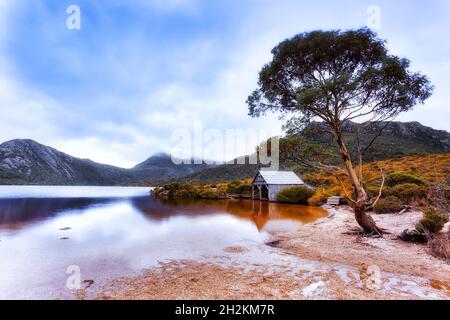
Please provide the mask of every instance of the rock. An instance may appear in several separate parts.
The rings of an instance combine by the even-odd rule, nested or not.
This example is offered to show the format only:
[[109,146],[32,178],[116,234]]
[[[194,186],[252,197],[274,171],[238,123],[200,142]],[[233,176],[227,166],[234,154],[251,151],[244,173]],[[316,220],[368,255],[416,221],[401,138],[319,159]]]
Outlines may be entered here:
[[378,266],[374,265],[372,265],[367,267],[367,269],[362,269],[360,272],[360,277],[366,289],[374,291],[382,289],[381,288],[381,270]]
[[88,289],[89,288],[95,283],[94,280],[83,280],[83,284],[85,285],[85,289]]
[[325,282],[323,281],[318,281],[320,282],[313,283],[303,289],[302,292],[303,296],[307,299],[317,299],[322,300],[328,298],[329,294],[327,286]]
[[404,241],[411,242],[423,243],[427,243],[427,237],[423,234],[417,231],[418,230],[413,230],[405,229],[398,237],[398,238]]
[[275,241],[271,241],[266,243],[264,243],[268,246],[275,248],[280,248],[282,244],[282,241],[280,240],[273,240]]
[[446,223],[440,233],[446,234],[450,233],[450,222]]

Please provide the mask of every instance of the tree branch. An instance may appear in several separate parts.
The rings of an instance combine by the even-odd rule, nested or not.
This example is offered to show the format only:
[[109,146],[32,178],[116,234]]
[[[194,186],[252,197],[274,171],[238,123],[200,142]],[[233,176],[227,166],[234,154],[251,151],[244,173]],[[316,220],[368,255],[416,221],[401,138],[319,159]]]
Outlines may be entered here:
[[372,208],[377,204],[380,199],[382,195],[383,190],[385,183],[385,176],[382,168],[380,168],[382,179],[381,187],[380,187],[378,196],[377,197],[371,205]]

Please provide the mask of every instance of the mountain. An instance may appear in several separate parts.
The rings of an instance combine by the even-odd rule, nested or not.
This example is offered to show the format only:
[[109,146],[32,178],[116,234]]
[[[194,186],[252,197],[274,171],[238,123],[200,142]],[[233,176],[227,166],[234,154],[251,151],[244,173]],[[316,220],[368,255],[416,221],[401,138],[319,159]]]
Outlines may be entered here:
[[[353,122],[347,122],[343,128],[343,137],[349,151],[355,156],[358,152],[358,130],[360,133],[360,144],[363,150],[375,137],[376,139],[363,158],[365,162],[377,161],[411,155],[417,155],[439,153],[446,153],[450,152],[450,133],[445,131],[435,129],[421,125],[419,122],[374,122],[366,127]],[[328,133],[324,132],[327,128],[323,122],[315,122],[298,135],[305,135],[312,142],[330,144],[334,146],[334,138]]]
[[40,185],[98,185],[102,186],[117,185],[127,185],[146,180],[150,185],[153,180],[175,178],[208,168],[206,165],[175,165],[169,155],[159,154],[148,159],[130,170],[97,163],[90,160],[76,158],[52,148],[38,143],[32,140],[13,140],[0,144],[0,184],[9,185],[21,185],[25,184]]
[[11,140],[0,145],[0,184],[33,184],[56,185],[112,185],[120,183],[126,175],[126,170],[111,166],[96,163],[92,161],[75,158],[50,147],[42,145],[32,140]]
[[[0,145],[0,184],[69,185],[149,185],[170,181],[185,182],[199,182],[212,183],[252,177],[262,165],[244,165],[240,164],[216,166],[203,164],[198,165],[188,164],[176,165],[170,155],[164,154],[155,155],[131,169],[125,169],[97,163],[90,160],[76,158],[31,140],[11,140]],[[362,133],[360,141],[362,146],[368,145],[374,137],[378,137],[364,157],[365,162],[377,161],[405,156],[444,153],[450,153],[450,133],[423,126],[417,122],[402,123],[398,122],[376,122],[364,128],[359,124],[349,123],[344,126],[344,138],[350,152],[355,154],[357,150],[357,131]],[[301,132],[294,134],[304,136],[308,142],[331,146],[331,151],[338,152],[330,135],[324,132],[326,128],[323,123],[315,122]],[[294,165],[281,158],[279,166],[283,169],[292,169]],[[381,136],[378,133],[383,129]],[[280,144],[285,140],[281,139]]]
[[[375,122],[364,129],[360,124],[349,122],[343,127],[344,139],[350,152],[355,156],[358,150],[357,143],[358,130],[360,133],[360,143],[363,148],[369,144],[376,136],[377,138],[365,155],[364,162],[380,161],[383,160],[413,155],[420,155],[446,153],[450,153],[450,133],[424,126],[417,122]],[[236,179],[246,179],[255,175],[261,165],[231,165],[227,164],[215,168],[211,168],[175,180],[182,182],[215,183],[228,181]],[[303,136],[308,142],[331,146],[331,150],[338,154],[338,150],[334,143],[333,138],[330,134],[326,133],[326,124],[319,122],[315,122],[301,132],[294,134],[294,136]],[[281,157],[280,162],[280,169],[293,169],[294,165]],[[283,144],[283,139],[281,139],[279,144]],[[379,134],[382,128],[382,132],[379,136]]]
[[180,159],[173,158],[167,154],[161,153],[153,156],[129,170],[133,177],[133,181],[146,180],[167,179],[180,177],[195,173],[214,166],[203,163],[201,164],[190,164],[194,162],[189,160],[189,164],[177,164],[182,162]]

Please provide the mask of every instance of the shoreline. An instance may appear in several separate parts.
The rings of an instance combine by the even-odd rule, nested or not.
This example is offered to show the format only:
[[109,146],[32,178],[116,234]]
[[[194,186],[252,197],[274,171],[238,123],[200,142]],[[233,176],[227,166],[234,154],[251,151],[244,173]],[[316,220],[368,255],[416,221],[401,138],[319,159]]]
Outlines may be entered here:
[[[287,300],[316,299],[450,299],[450,263],[429,255],[427,246],[395,240],[395,235],[387,235],[383,238],[366,238],[348,234],[356,225],[351,211],[346,207],[333,208],[325,207],[331,213],[328,217],[309,224],[305,224],[294,231],[269,230],[270,238],[264,245],[254,244],[241,244],[223,249],[216,254],[201,261],[178,260],[161,262],[159,266],[147,270],[136,276],[112,279],[105,285],[95,290],[80,290],[75,294],[78,299],[217,299],[283,299]],[[421,212],[411,212],[400,215],[374,215],[377,224],[395,234],[413,226],[421,216]],[[375,290],[369,290],[366,284],[371,270],[374,266],[381,271],[379,287]]]

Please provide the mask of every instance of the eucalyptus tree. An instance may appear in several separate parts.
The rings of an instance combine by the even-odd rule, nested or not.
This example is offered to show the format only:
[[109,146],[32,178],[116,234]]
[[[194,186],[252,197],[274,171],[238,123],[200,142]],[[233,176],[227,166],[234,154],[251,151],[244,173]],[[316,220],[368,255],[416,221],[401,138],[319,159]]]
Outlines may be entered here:
[[256,117],[262,116],[268,111],[276,112],[288,119],[286,126],[304,128],[313,121],[318,120],[324,122],[339,149],[343,167],[328,168],[334,170],[345,170],[353,188],[352,199],[356,221],[368,233],[383,233],[370,216],[366,213],[375,201],[369,198],[364,188],[362,178],[344,141],[342,129],[346,122],[353,121],[367,124],[376,121],[392,120],[401,113],[411,110],[416,104],[421,104],[432,95],[433,87],[426,75],[410,70],[410,61],[390,54],[386,46],[386,41],[379,39],[375,33],[368,28],[353,30],[314,31],[299,34],[282,42],[272,50],[273,59],[260,70],[258,88],[248,97],[249,115]]

